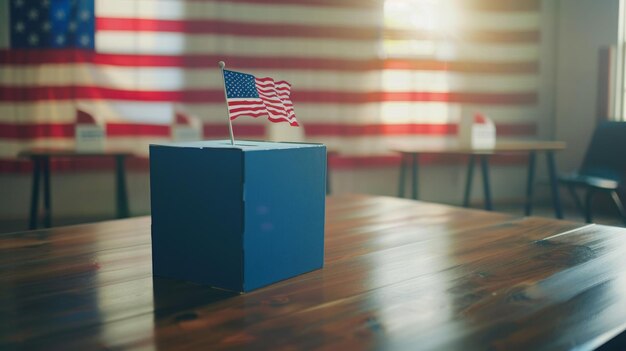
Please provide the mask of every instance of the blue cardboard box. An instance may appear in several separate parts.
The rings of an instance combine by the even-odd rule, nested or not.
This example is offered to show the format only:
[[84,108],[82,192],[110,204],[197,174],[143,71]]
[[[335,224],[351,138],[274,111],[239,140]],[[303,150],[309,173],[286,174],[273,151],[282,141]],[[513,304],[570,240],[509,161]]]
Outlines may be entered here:
[[326,146],[319,144],[238,141],[233,147],[228,140],[214,140],[150,146],[150,181],[151,195],[153,275],[179,279],[235,291],[245,292],[323,267],[326,163]]

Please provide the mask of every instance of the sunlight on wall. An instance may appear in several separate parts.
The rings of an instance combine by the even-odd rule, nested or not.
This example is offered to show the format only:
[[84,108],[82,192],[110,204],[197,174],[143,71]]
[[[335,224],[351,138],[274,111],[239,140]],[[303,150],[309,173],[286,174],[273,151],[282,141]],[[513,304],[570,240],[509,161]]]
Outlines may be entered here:
[[384,47],[387,54],[393,56],[429,56],[441,59],[451,59],[454,55],[454,47],[449,41],[458,32],[459,12],[450,1],[424,0],[386,0],[384,9],[385,13],[384,21],[387,32]]
[[[422,60],[448,61],[455,59],[456,51],[452,38],[458,31],[459,12],[450,1],[424,0],[386,0],[384,10],[385,39],[383,44],[385,56],[389,59],[404,58]],[[405,71],[395,71],[385,70],[381,78],[383,91],[398,91],[413,92],[435,91],[444,93],[451,90],[451,79],[447,71],[409,74]],[[453,113],[446,108],[435,116],[418,116],[407,110],[413,107],[408,104],[401,105],[396,104],[381,104],[381,118],[383,122],[398,123],[433,123],[427,119],[432,118],[438,123],[448,123]],[[409,121],[404,116],[416,116]]]

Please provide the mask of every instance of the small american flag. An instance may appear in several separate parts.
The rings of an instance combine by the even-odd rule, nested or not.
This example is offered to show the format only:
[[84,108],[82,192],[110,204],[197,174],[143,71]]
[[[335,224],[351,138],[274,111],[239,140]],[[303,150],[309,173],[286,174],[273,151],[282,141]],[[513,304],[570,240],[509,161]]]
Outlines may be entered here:
[[76,124],[86,125],[85,124],[93,125],[97,124],[97,122],[93,115],[90,113],[80,109],[76,109]]
[[290,96],[291,90],[291,85],[285,81],[275,81],[271,78],[257,78],[252,75],[228,70],[224,70],[224,75],[228,107],[230,119],[233,120],[240,116],[261,117],[266,117],[273,122],[287,122],[292,126],[298,126]]

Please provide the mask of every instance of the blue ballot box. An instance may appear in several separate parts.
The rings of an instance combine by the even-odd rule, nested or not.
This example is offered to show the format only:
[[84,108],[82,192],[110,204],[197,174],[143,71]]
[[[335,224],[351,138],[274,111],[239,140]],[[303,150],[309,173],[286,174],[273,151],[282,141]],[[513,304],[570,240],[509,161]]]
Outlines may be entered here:
[[214,140],[150,146],[150,182],[151,194],[153,275],[174,278],[240,292],[244,292],[323,267],[324,241],[326,146],[318,144],[237,141],[234,146],[227,140]]

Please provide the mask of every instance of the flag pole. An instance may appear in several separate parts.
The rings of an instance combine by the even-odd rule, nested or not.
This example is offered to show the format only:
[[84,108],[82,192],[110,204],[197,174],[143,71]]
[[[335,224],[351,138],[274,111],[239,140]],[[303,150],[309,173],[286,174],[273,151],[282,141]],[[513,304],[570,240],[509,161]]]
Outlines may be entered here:
[[223,84],[224,92],[226,103],[226,107],[228,119],[230,136],[231,141],[231,145],[235,145],[234,139],[234,135],[232,125],[232,119],[231,121],[228,105],[228,99],[226,87],[225,80],[224,70],[225,64],[222,60],[217,63],[221,70],[223,79]]

